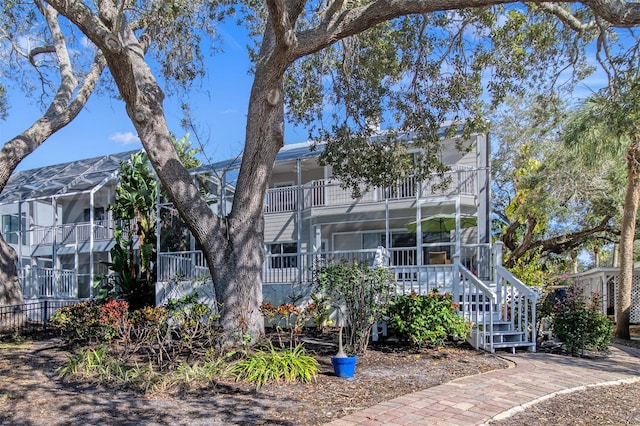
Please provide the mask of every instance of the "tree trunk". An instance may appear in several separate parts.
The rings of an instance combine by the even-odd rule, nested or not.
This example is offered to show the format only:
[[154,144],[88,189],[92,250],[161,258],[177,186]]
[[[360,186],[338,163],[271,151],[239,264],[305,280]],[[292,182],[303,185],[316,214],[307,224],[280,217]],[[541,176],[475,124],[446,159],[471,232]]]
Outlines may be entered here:
[[[213,213],[195,185],[192,178],[182,164],[170,138],[162,104],[164,95],[144,59],[144,50],[133,32],[124,21],[120,22],[119,32],[104,34],[101,22],[71,17],[81,29],[103,52],[117,86],[151,163],[161,182],[190,231],[202,245],[214,283],[216,298],[220,306],[222,327],[229,340],[237,342],[246,337],[257,338],[264,333],[264,321],[259,309],[262,298],[261,274],[264,258],[264,228],[263,217],[264,201],[276,154],[283,145],[284,106],[282,96],[283,77],[287,64],[286,50],[275,47],[273,34],[265,37],[263,56],[270,58],[257,66],[249,107],[245,149],[231,212],[227,218],[221,218]],[[100,2],[100,11],[104,22],[115,22],[116,12],[112,3]],[[50,1],[64,13],[68,13],[70,5],[80,3]]]
[[[84,81],[79,87],[68,53],[62,30],[59,25],[57,12],[49,5],[39,8],[45,18],[54,41],[55,53],[57,57],[60,80],[59,86],[45,114],[19,135],[6,142],[0,151],[0,192],[3,191],[11,175],[19,163],[43,143],[53,134],[75,119],[86,104],[90,96],[93,92],[106,65],[104,58],[100,52],[95,55],[93,64],[86,74]],[[20,293],[19,297],[7,299],[19,300],[22,304],[22,293],[19,285],[16,264],[17,254],[3,239],[0,248],[0,305],[6,295],[14,294],[16,290]]]
[[618,293],[615,336],[619,338],[630,339],[630,313],[634,264],[633,249],[637,211],[640,197],[640,140],[635,139],[627,152],[627,185],[623,210],[623,214],[619,252],[620,252],[620,273],[618,283]]
[[0,234],[0,281],[3,285],[0,285],[0,306],[13,305],[19,305],[23,304],[23,295],[18,278],[17,263],[18,257],[15,251],[4,239]]

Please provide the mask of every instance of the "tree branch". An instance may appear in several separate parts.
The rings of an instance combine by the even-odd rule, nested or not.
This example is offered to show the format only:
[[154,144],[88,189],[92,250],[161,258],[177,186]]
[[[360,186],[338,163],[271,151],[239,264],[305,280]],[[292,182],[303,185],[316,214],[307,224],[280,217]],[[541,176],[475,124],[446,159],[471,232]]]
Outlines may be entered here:
[[595,20],[588,22],[583,22],[570,13],[567,9],[563,8],[560,4],[554,3],[541,2],[536,4],[538,7],[546,12],[555,16],[575,31],[581,33],[596,29],[598,26]]
[[266,2],[269,13],[269,20],[271,23],[271,28],[273,29],[276,43],[276,47],[281,47],[287,50],[295,47],[297,43],[297,37],[291,25],[287,8],[285,4],[284,0],[267,0]]
[[28,59],[31,64],[35,67],[37,67],[37,64],[35,62],[35,57],[41,54],[50,53],[55,53],[55,50],[54,46],[39,46],[41,47],[36,47],[30,50],[28,54]]
[[612,234],[616,234],[616,230],[608,224],[611,218],[610,216],[606,216],[598,225],[569,234],[537,241],[525,240],[518,246],[512,252],[505,264],[508,267],[514,266],[518,260],[522,258],[528,253],[536,249],[541,248],[542,250],[541,254],[547,254],[551,253],[560,254],[577,247],[584,243],[587,238],[591,237],[595,234],[602,232]]
[[[325,19],[319,26],[303,32],[298,35],[298,47],[295,52],[295,57],[299,58],[318,51],[339,40],[359,33],[380,23],[402,16],[468,8],[473,8],[493,5],[515,3],[510,0],[377,0],[363,6],[345,10],[334,14],[331,19]],[[591,8],[596,15],[600,16],[616,27],[630,27],[640,25],[640,3],[628,2],[620,0],[585,0],[581,2]],[[545,2],[537,0],[534,4],[551,3],[562,3],[560,2]]]

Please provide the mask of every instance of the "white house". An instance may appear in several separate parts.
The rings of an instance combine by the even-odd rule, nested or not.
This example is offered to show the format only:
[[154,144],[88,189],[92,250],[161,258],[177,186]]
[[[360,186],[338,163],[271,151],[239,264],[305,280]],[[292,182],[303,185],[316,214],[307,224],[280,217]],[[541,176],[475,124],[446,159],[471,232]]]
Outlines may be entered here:
[[[323,147],[310,151],[310,143],[287,145],[278,154],[265,203],[265,262],[263,270],[263,298],[276,304],[309,296],[312,267],[318,261],[354,259],[391,268],[395,273],[400,293],[452,292],[461,312],[475,325],[470,339],[474,345],[485,349],[525,347],[535,351],[535,294],[501,266],[500,246],[491,247],[489,230],[490,200],[489,140],[487,135],[477,134],[462,143],[471,149],[463,154],[455,148],[456,139],[442,139],[441,160],[451,168],[444,178],[451,182],[443,189],[437,185],[443,178],[435,176],[423,183],[410,177],[390,187],[368,189],[357,200],[332,176],[331,167],[318,165],[318,156]],[[114,198],[120,163],[127,160],[133,152],[118,154],[15,173],[0,198],[3,234],[19,253],[22,284],[25,298],[83,299],[93,296],[92,283],[96,276],[107,272],[100,261],[109,260],[109,250],[113,245],[113,223],[108,207]],[[211,298],[213,293],[204,259],[192,240],[183,250],[168,252],[159,246],[157,264],[157,301],[161,302],[195,284]],[[233,199],[233,184],[240,164],[238,159],[199,168],[191,172],[207,177],[215,202],[211,206],[223,216],[227,213]],[[447,222],[440,228],[433,226],[436,221]],[[411,139],[408,135],[404,140],[411,147]],[[172,206],[158,206],[159,212]]]

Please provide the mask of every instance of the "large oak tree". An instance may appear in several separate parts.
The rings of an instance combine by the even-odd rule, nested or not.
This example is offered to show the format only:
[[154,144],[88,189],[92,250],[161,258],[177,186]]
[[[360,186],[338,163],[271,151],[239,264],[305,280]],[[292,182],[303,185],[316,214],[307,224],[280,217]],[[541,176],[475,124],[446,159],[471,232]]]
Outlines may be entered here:
[[[413,132],[415,144],[424,148],[426,155],[416,171],[419,175],[438,169],[438,128],[446,118],[454,121],[451,132],[461,126],[464,133],[485,128],[482,117],[485,82],[490,103],[498,103],[507,92],[526,90],[524,83],[552,88],[554,80],[564,69],[574,67],[576,79],[584,75],[585,46],[597,36],[606,37],[612,26],[629,27],[640,24],[640,4],[610,0],[585,1],[581,3],[542,3],[512,4],[497,0],[419,0],[333,1],[270,0],[221,6],[236,8],[258,41],[252,53],[254,79],[248,108],[245,145],[232,208],[226,218],[215,215],[197,189],[172,145],[163,110],[164,94],[145,57],[145,48],[154,41],[154,32],[141,32],[132,23],[139,4],[134,2],[49,0],[49,4],[74,23],[97,47],[104,57],[131,119],[162,184],[205,253],[222,310],[222,324],[232,340],[246,334],[256,337],[264,328],[258,308],[262,295],[260,274],[263,263],[263,214],[264,200],[275,157],[284,142],[285,102],[290,119],[305,123],[325,122],[327,113],[333,124],[316,132],[330,142],[325,157],[344,180],[354,184],[358,179],[375,176],[364,183],[377,184],[399,177],[393,173],[378,174],[381,155],[392,170],[401,171],[403,145],[394,143],[393,137],[374,145],[367,143],[372,123],[389,122],[402,131]],[[189,13],[190,2],[166,0],[149,4],[160,5],[151,22],[175,26],[173,14]],[[371,155],[359,155],[360,161],[353,163],[351,153],[371,149]]]
[[[11,9],[8,5],[1,10],[0,41],[5,48],[3,66],[5,75],[14,75],[20,80],[20,84],[28,90],[32,87],[28,82],[23,63],[27,63],[37,76],[35,84],[45,89],[40,99],[46,104],[44,113],[20,134],[5,142],[0,152],[0,192],[3,190],[11,175],[19,163],[52,135],[75,119],[82,109],[93,92],[106,65],[105,61],[100,51],[95,52],[89,64],[82,68],[72,62],[66,38],[60,24],[58,12],[52,7],[40,1],[34,1],[29,14],[22,10],[23,5],[17,5]],[[17,255],[11,246],[0,236],[0,305],[12,305],[21,304],[23,300],[22,293],[17,274]],[[19,45],[18,40],[28,37],[40,18],[44,23],[45,29],[33,42],[33,46],[26,49]],[[8,102],[4,97],[5,89],[0,82],[0,118],[5,118],[9,107]]]

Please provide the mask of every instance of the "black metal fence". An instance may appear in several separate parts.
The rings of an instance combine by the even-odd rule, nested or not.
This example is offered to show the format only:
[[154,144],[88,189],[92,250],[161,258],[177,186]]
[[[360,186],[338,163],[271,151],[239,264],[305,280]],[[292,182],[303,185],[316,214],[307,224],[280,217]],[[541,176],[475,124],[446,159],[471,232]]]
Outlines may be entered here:
[[75,300],[41,300],[43,301],[25,303],[21,305],[0,306],[0,335],[7,334],[22,334],[26,333],[46,330],[49,324],[49,319],[61,307],[79,303]]

